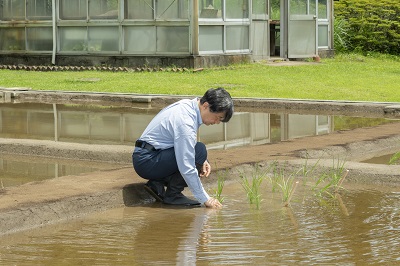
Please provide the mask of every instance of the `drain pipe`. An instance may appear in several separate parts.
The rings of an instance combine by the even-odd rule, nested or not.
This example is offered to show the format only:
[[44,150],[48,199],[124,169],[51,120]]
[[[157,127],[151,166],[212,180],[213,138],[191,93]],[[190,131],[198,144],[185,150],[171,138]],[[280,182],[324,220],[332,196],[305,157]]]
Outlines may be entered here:
[[55,65],[56,53],[57,44],[56,41],[57,41],[56,36],[56,0],[52,0],[52,18],[53,42],[52,59],[52,64]]

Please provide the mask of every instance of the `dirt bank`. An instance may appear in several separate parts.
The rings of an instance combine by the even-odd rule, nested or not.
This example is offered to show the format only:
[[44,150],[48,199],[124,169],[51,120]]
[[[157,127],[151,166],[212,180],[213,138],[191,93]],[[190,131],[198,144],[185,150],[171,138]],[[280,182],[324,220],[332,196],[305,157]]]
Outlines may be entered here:
[[[131,154],[133,147],[125,146],[91,145],[44,141],[5,139],[0,139],[0,152],[4,154],[17,154],[36,155],[53,157],[114,162],[115,167],[88,174],[73,176],[65,176],[39,182],[30,183],[15,187],[11,187],[0,190],[0,214],[1,234],[5,234],[37,227],[67,219],[72,219],[93,212],[124,205],[140,204],[153,200],[142,190],[143,180],[138,177],[131,166]],[[320,165],[328,167],[332,166],[332,158],[346,158],[346,168],[351,169],[346,182],[360,182],[380,184],[390,184],[397,192],[400,187],[400,165],[373,165],[359,162],[377,155],[400,151],[400,121],[374,127],[336,132],[328,135],[308,137],[272,144],[235,148],[227,150],[211,150],[208,155],[213,166],[218,166],[216,170],[229,168],[233,169],[233,173],[242,166],[258,162],[264,163],[276,160],[287,161],[294,166],[304,164],[304,158],[308,157],[310,161],[320,159]],[[385,116],[386,105],[379,105],[381,116]],[[216,177],[215,170],[208,182],[215,182]],[[392,114],[396,114],[397,107],[395,107]],[[235,173],[229,178],[236,179]],[[315,107],[316,102],[309,102]],[[335,107],[341,105],[334,102]],[[289,103],[285,103],[290,110]],[[379,110],[375,105],[374,110]]]

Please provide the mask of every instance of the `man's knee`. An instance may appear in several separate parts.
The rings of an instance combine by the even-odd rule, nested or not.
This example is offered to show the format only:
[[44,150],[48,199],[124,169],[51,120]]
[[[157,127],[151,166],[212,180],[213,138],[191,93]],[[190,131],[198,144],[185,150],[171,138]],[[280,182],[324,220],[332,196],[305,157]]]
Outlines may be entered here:
[[196,159],[196,163],[201,164],[205,163],[204,162],[207,158],[207,150],[205,144],[201,142],[197,142],[195,146],[195,150],[196,156],[195,154]]

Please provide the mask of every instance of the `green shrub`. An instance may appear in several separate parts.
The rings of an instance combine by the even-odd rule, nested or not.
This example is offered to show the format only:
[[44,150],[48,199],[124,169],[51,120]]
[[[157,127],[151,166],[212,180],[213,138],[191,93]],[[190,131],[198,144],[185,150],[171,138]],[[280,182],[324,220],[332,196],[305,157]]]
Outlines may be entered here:
[[349,45],[349,35],[348,33],[349,29],[349,25],[347,21],[345,19],[341,18],[336,18],[334,21],[334,46],[336,51],[340,52],[344,52],[348,51]]
[[[338,44],[339,50],[355,51],[360,52],[376,52],[400,55],[400,0],[342,0],[334,2],[335,18],[340,24],[341,29],[335,34],[335,44]],[[343,33],[346,35],[339,35]],[[340,22],[344,20],[346,22]]]

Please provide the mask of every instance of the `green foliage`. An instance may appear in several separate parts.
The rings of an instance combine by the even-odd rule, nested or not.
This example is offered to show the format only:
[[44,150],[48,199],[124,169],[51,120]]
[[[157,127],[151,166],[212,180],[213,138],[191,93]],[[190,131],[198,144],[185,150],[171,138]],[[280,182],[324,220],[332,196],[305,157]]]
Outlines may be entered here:
[[228,175],[228,171],[226,170],[222,173],[218,172],[217,184],[217,188],[215,190],[214,197],[220,201],[222,203],[224,201],[224,197],[222,196],[222,192],[224,187],[225,181],[226,176]]
[[303,182],[304,186],[308,180],[308,178],[316,169],[319,163],[320,159],[317,160],[310,168],[308,164],[308,154],[307,152],[307,156],[304,164],[300,170],[299,170],[302,174]]
[[260,172],[259,168],[255,166],[254,172],[253,170],[251,179],[249,178],[243,173],[240,174],[240,182],[245,191],[250,204],[254,205],[256,209],[259,209],[261,201],[262,201],[260,188],[263,180],[266,176],[266,172]]
[[343,0],[334,2],[335,18],[335,30],[339,30],[335,34],[335,45],[337,45],[338,50],[364,52],[373,52],[387,53],[396,55],[400,54],[400,1],[396,0],[383,0],[379,1],[373,0]]
[[314,185],[313,189],[318,197],[323,197],[323,195],[327,195],[332,198],[335,198],[336,193],[341,187],[342,182],[347,175],[348,171],[345,167],[346,161],[333,158],[333,164],[331,169],[325,173],[319,176]]
[[394,154],[390,159],[388,164],[390,165],[394,165],[395,164],[400,163],[400,152],[398,152]]
[[280,0],[270,0],[271,12],[270,16],[272,20],[279,20],[280,18]]
[[348,22],[344,19],[342,18],[338,18],[334,20],[334,46],[336,51],[341,52],[345,52],[348,50],[349,42],[349,33],[348,35],[349,26]]
[[270,177],[270,181],[272,186],[272,191],[274,192],[278,187],[280,191],[282,198],[282,203],[283,201],[285,206],[289,206],[290,202],[290,200],[293,194],[298,183],[299,182],[295,180],[298,174],[303,168],[295,172],[287,173],[285,172],[284,168],[279,167],[279,165],[275,163],[274,162],[273,174],[274,175]]

